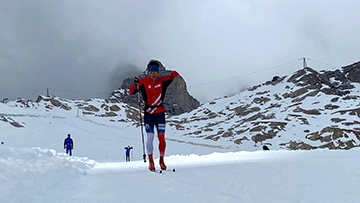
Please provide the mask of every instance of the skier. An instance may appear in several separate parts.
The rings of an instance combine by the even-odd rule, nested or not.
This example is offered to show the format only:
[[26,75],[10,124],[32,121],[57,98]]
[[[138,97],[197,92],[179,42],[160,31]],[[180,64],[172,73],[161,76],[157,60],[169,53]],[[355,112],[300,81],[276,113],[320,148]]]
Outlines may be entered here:
[[72,156],[73,142],[72,138],[69,137],[72,135],[68,134],[66,139],[64,141],[64,149],[66,149],[66,154],[70,153],[68,154],[71,156]]
[[161,62],[156,60],[150,60],[147,66],[148,76],[139,80],[139,79],[135,77],[134,82],[129,91],[131,95],[133,95],[140,91],[144,100],[145,104],[144,111],[144,119],[145,127],[147,135],[146,147],[148,155],[149,163],[149,170],[155,171],[155,165],[153,159],[153,148],[154,130],[155,126],[157,130],[157,135],[159,142],[159,149],[160,157],[159,162],[161,170],[166,170],[166,166],[164,162],[164,158],[166,146],[165,137],[165,109],[163,101],[165,96],[166,89],[171,83],[179,74],[177,71],[172,71],[170,75],[166,76],[158,76],[159,70],[160,65],[161,67]]
[[130,150],[134,148],[130,146],[128,146],[124,148],[126,151],[126,162],[130,162]]

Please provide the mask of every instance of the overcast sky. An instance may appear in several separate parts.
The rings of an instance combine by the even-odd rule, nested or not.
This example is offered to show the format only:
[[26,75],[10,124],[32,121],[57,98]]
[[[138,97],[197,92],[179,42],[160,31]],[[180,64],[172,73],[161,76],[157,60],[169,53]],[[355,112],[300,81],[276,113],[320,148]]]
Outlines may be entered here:
[[[360,1],[356,0],[214,0],[150,0],[35,0],[29,1],[11,0],[0,0],[0,99],[7,98],[13,100],[19,97],[35,100],[39,94],[46,94],[46,89],[50,87],[50,94],[68,98],[105,98],[121,85],[123,77],[131,71],[129,67],[135,66],[144,71],[149,59],[159,59],[170,70],[177,70],[186,81],[189,93],[202,102],[208,101],[214,98],[238,92],[242,89],[269,80],[275,75],[288,75],[302,68],[302,61],[297,59],[307,57],[315,61],[308,61],[308,65],[317,70],[333,68],[316,62],[321,62],[337,67],[348,65],[360,60],[360,27],[358,23],[360,19]],[[276,66],[292,61],[293,62],[283,66]]]

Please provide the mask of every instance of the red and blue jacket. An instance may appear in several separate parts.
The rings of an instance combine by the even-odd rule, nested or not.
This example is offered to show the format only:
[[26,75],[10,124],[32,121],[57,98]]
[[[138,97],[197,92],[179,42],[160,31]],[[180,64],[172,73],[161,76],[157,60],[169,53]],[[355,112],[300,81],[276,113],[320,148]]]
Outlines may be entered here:
[[154,82],[149,76],[141,79],[138,84],[139,88],[139,91],[137,88],[134,84],[130,87],[129,93],[132,95],[138,93],[136,92],[140,91],[145,102],[145,108],[144,106],[145,113],[151,114],[155,114],[160,113],[165,111],[165,108],[163,104],[163,101],[165,97],[165,93],[167,88],[171,83],[179,74],[177,71],[172,71],[171,75],[165,76],[158,76],[156,80]]

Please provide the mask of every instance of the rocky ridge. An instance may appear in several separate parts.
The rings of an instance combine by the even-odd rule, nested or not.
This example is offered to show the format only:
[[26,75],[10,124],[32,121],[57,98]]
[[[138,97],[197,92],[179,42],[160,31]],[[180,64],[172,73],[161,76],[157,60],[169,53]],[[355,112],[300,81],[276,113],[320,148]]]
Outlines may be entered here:
[[61,111],[65,111],[70,116],[75,116],[83,118],[90,116],[101,118],[105,121],[110,122],[126,122],[138,126],[140,125],[139,118],[139,113],[138,109],[124,103],[119,102],[115,100],[105,99],[74,100],[66,99],[52,96],[48,97],[41,94],[34,103],[20,98],[14,101],[8,102],[6,105],[10,107],[12,112],[16,109],[28,110],[27,113],[12,113],[8,113],[0,112],[0,121],[6,122],[17,128],[26,127],[26,123],[22,121],[21,117],[39,117],[38,111],[45,109],[45,111],[56,117],[56,112]]

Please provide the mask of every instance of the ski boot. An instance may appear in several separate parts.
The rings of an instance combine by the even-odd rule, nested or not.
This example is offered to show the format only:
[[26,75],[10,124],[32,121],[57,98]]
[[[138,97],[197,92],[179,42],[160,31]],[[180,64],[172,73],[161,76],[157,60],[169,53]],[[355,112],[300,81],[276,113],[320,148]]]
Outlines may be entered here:
[[160,167],[162,170],[166,170],[167,168],[167,167],[164,162],[164,158],[165,157],[161,156],[159,161]]
[[149,170],[154,172],[155,170],[155,166],[153,158],[153,155],[151,154],[148,155],[149,161]]

